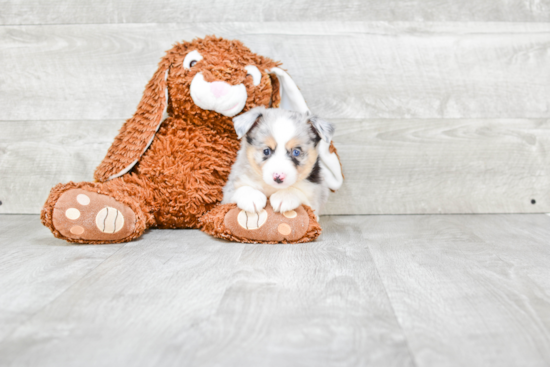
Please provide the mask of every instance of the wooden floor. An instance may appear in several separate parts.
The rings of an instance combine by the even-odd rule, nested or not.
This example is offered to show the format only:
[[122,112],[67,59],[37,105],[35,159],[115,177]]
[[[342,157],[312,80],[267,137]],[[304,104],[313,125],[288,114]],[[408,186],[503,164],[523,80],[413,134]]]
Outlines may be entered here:
[[550,216],[532,214],[526,215],[340,216],[321,218],[325,233],[318,242],[302,245],[244,245],[215,240],[196,230],[152,230],[137,241],[122,245],[71,245],[53,237],[35,215],[0,215],[0,366],[420,366],[550,366]]

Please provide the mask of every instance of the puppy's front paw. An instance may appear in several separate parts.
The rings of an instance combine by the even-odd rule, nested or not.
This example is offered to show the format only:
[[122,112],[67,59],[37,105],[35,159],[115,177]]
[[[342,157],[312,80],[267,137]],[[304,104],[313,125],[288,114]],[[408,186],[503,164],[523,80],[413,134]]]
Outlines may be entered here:
[[270,196],[270,202],[272,207],[275,212],[279,212],[283,213],[292,210],[296,209],[297,207],[301,205],[301,201],[299,197],[291,191],[287,190],[281,190]]
[[257,213],[261,211],[266,205],[267,201],[267,197],[261,192],[257,190],[248,190],[245,194],[239,195],[236,201],[237,206],[241,209],[246,211],[252,213],[256,212]]

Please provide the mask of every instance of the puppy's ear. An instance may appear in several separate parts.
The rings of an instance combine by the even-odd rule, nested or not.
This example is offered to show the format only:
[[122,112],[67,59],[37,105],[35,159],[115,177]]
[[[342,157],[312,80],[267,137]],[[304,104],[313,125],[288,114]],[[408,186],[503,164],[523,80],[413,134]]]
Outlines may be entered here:
[[335,129],[332,124],[313,115],[308,114],[309,121],[314,129],[317,133],[325,142],[330,143],[331,140],[334,134]]
[[233,118],[234,127],[238,137],[240,140],[248,132],[257,120],[265,111],[265,107],[261,106],[252,109],[238,116]]
[[[277,107],[292,111],[304,113],[309,112],[306,102],[297,86],[288,73],[278,67],[274,67],[267,72],[276,76],[279,86],[278,90],[274,88],[272,100],[274,103],[273,107]],[[276,101],[280,101],[278,106]]]

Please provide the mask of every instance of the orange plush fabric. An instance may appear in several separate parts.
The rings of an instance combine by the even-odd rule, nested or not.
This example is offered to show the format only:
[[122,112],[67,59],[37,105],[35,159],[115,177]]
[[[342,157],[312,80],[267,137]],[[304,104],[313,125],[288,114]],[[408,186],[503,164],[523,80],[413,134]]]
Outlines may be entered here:
[[[205,38],[176,44],[160,61],[159,67],[148,84],[134,116],[125,122],[104,159],[95,172],[96,183],[87,182],[60,184],[53,188],[43,208],[41,217],[44,225],[51,229],[55,236],[71,242],[84,243],[109,243],[129,241],[138,237],[148,228],[202,228],[201,217],[214,208],[222,200],[222,189],[227,179],[240,144],[234,131],[231,117],[198,107],[190,96],[190,84],[197,72],[202,72],[205,82],[223,81],[231,85],[244,84],[248,96],[242,113],[256,106],[277,107],[281,99],[278,79],[266,71],[281,64],[252,52],[239,41],[210,36]],[[85,213],[93,207],[108,206],[109,198],[114,198],[120,205],[118,213],[135,212],[135,222],[129,235],[125,231],[104,235],[109,238],[90,238],[95,213]],[[100,194],[92,197],[100,202],[93,205],[74,203],[74,209],[83,215],[74,219],[74,230],[69,224],[62,235],[53,217],[61,218],[70,202],[57,202],[64,192],[81,189]],[[188,69],[182,67],[185,55],[196,49],[204,58]],[[254,86],[252,77],[247,75],[246,65],[254,65],[262,72],[260,85]],[[77,195],[65,196],[66,200],[76,200]],[[85,217],[90,219],[85,223],[78,222]],[[165,109],[169,117],[162,120]],[[208,230],[212,235],[216,235],[216,230]],[[84,202],[91,199],[83,194]],[[83,230],[88,237],[78,233]],[[243,238],[231,238],[243,241]]]
[[[200,134],[202,129],[219,132],[228,135],[231,140],[236,141],[231,119],[216,112],[201,109],[193,101],[190,95],[190,84],[193,78],[198,72],[202,72],[207,82],[223,81],[233,85],[242,83],[247,87],[248,99],[243,112],[258,105],[269,106],[272,99],[278,100],[279,88],[272,88],[272,78],[264,71],[281,64],[270,59],[254,54],[239,41],[231,41],[211,36],[204,39],[196,39],[192,42],[179,43],[169,50],[159,64],[159,68],[147,86],[134,116],[125,123],[103,161],[96,170],[94,176],[97,181],[104,182],[124,169],[140,157],[152,139],[159,137],[163,132],[155,133],[159,126],[166,103],[168,103],[168,113],[172,118],[172,128],[185,127],[194,128],[194,132]],[[195,66],[188,70],[184,69],[183,60],[190,50],[196,50],[206,57]],[[263,73],[261,83],[256,88],[252,83],[252,78],[247,77],[246,65],[256,65]],[[166,101],[166,86],[170,100]],[[167,72],[169,77],[164,80]]]

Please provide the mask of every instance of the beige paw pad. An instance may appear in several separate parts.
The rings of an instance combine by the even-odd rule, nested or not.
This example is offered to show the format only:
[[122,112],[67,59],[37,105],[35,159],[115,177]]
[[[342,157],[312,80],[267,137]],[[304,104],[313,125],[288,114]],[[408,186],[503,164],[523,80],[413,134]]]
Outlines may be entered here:
[[79,218],[81,214],[79,210],[75,208],[70,208],[65,211],[65,215],[68,219],[75,220]]
[[296,211],[292,210],[285,212],[282,214],[287,218],[291,219],[296,217],[297,215]]
[[262,210],[259,214],[256,213],[252,213],[241,210],[238,216],[237,220],[240,226],[243,228],[250,230],[258,229],[264,225],[267,220],[268,216],[266,210]]
[[71,233],[77,235],[82,235],[80,234],[84,233],[84,228],[80,226],[72,226],[70,230]]
[[120,211],[115,208],[111,207],[105,207],[97,213],[95,222],[97,227],[101,232],[106,233],[115,233],[119,231],[123,228],[124,224],[124,217]]
[[285,223],[281,223],[278,227],[278,232],[283,235],[286,236],[290,234],[292,230],[290,226],[289,225]]
[[80,195],[77,195],[76,199],[78,203],[84,206],[86,206],[90,204],[90,199],[87,195],[83,194],[78,194]]

